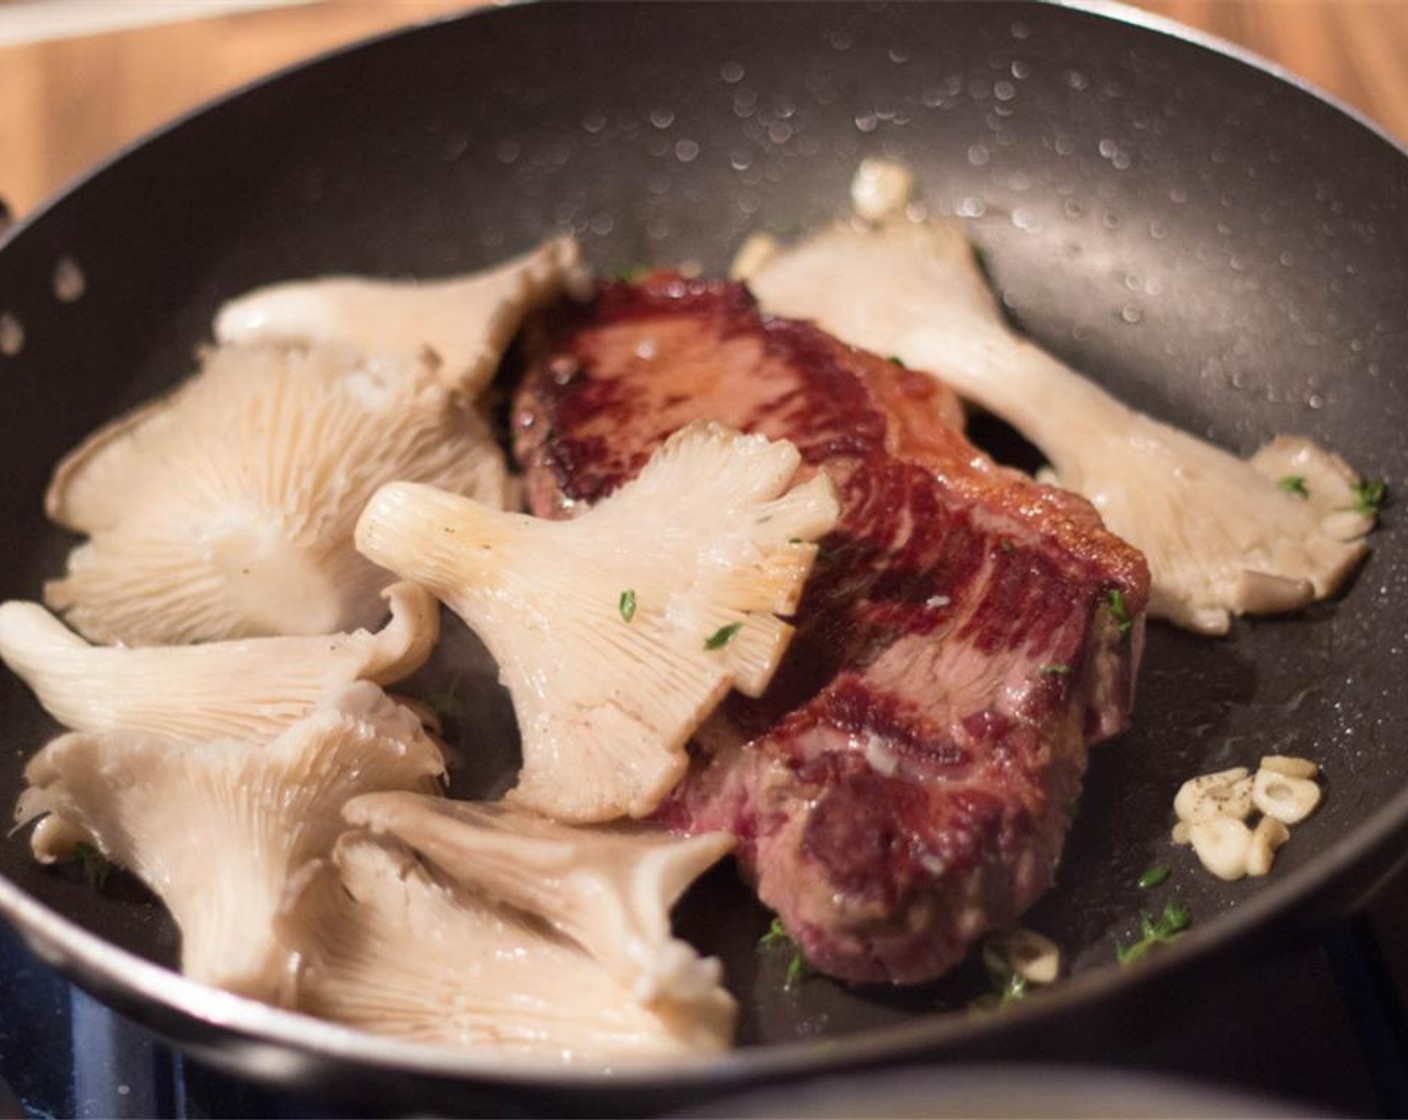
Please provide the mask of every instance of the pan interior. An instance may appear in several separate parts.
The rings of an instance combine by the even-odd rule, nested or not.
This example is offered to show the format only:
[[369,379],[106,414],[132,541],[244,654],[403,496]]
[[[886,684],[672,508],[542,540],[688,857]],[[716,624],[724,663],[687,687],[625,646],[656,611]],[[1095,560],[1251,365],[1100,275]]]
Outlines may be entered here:
[[[72,543],[42,522],[39,497],[54,461],[102,420],[186,374],[220,302],[261,282],[322,273],[439,276],[499,260],[556,231],[572,230],[599,269],[689,263],[719,273],[748,232],[795,236],[841,214],[852,169],[867,155],[902,161],[914,171],[926,211],[965,220],[1015,324],[1133,404],[1244,454],[1279,432],[1305,433],[1346,454],[1368,477],[1408,478],[1408,311],[1408,165],[1393,147],[1321,102],[1245,65],[1173,39],[1073,9],[958,2],[887,7],[836,5],[531,6],[487,13],[401,35],[310,65],[194,117],[101,171],[15,234],[0,253],[0,308],[24,326],[23,348],[0,358],[1,595],[36,599]],[[1342,599],[1292,617],[1240,624],[1222,641],[1151,625],[1134,729],[1096,750],[1057,886],[1027,921],[1065,946],[1075,970],[1109,967],[1143,907],[1176,892],[1202,926],[1311,870],[1332,849],[1362,842],[1362,822],[1400,797],[1408,775],[1402,599],[1408,571],[1391,509],[1370,558]],[[857,1032],[963,1008],[984,983],[975,967],[921,989],[848,988],[816,977],[788,987],[785,956],[756,947],[769,918],[727,868],[711,874],[683,903],[678,924],[704,951],[720,955],[744,1009],[740,1042],[754,1046]],[[1171,796],[1183,778],[1269,753],[1303,754],[1323,762],[1328,801],[1282,853],[1271,881],[1219,884],[1168,842]],[[21,837],[0,844],[0,872],[30,897],[114,944],[161,964],[175,961],[176,937],[158,905],[128,880],[95,893],[74,873],[35,866]],[[500,752],[458,778],[462,795],[502,783],[513,727],[489,664],[462,651],[440,671],[458,674],[480,711],[464,747],[488,724]],[[0,796],[18,792],[26,759],[55,730],[9,674],[0,679]],[[67,259],[83,270],[82,299],[57,299],[54,269]],[[1173,886],[1151,897],[1135,881],[1154,862],[1174,867]]]

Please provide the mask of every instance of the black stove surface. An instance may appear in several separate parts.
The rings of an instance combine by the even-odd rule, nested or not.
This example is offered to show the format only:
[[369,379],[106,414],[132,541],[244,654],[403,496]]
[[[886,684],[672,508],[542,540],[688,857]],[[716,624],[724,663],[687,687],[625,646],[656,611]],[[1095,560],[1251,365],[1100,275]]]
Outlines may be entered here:
[[[1190,983],[1187,991],[1146,1007],[1138,1030],[1113,1052],[1105,1032],[1073,1022],[1040,1058],[1159,1073],[1232,1087],[1275,1101],[1347,1116],[1408,1116],[1408,1038],[1404,1037],[1403,1008],[1408,999],[1408,874],[1401,874],[1382,894],[1367,918],[1333,929],[1319,945]],[[0,1117],[312,1117],[360,1114],[345,1102],[321,1101],[270,1092],[224,1075],[169,1049],[152,1035],[75,988],[33,956],[14,933],[0,925]]]

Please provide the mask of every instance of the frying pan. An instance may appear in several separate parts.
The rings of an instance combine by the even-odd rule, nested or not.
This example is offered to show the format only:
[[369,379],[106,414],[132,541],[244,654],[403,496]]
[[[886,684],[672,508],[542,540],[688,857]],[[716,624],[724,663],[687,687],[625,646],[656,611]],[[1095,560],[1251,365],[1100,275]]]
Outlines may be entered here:
[[[0,356],[0,596],[35,598],[72,542],[43,523],[39,498],[55,460],[96,424],[184,375],[221,301],[272,279],[332,272],[432,276],[478,267],[569,228],[601,268],[690,261],[719,272],[748,231],[794,234],[835,218],[859,158],[898,158],[916,173],[928,211],[964,220],[1016,325],[1133,404],[1245,454],[1277,432],[1304,432],[1349,456],[1367,476],[1408,479],[1408,159],[1374,130],[1274,74],[1104,10],[978,3],[934,5],[539,5],[495,10],[394,35],[305,65],[198,112],[126,153],[13,230],[0,246],[0,310],[24,328]],[[970,967],[935,985],[899,992],[784,979],[786,960],[755,947],[768,918],[726,868],[710,876],[685,900],[678,923],[705,951],[720,954],[743,1007],[740,1049],[724,1057],[648,1070],[558,1071],[373,1038],[196,987],[171,972],[176,936],[156,903],[126,881],[95,892],[73,875],[33,865],[21,837],[0,844],[0,910],[46,958],[109,1001],[206,1059],[264,1081],[408,1107],[610,1111],[655,1108],[764,1081],[919,1056],[1030,1055],[1074,1018],[1117,1034],[1155,993],[1258,951],[1294,941],[1356,907],[1400,863],[1408,833],[1408,712],[1403,614],[1408,558],[1391,510],[1369,559],[1341,599],[1294,616],[1240,624],[1221,641],[1151,626],[1133,731],[1096,749],[1057,885],[1027,921],[1065,945],[1074,976],[1051,991],[993,1016],[963,1012],[979,983]],[[1220,884],[1168,843],[1170,797],[1185,777],[1275,752],[1309,755],[1325,766],[1327,804],[1297,831],[1268,880]],[[17,792],[25,759],[55,730],[20,684],[0,678],[0,791]],[[1194,913],[1190,935],[1131,970],[1114,966],[1115,944],[1132,936],[1137,912],[1173,893]],[[1175,868],[1165,893],[1140,892],[1135,879],[1152,862]],[[503,698],[483,686],[484,719],[503,721]]]

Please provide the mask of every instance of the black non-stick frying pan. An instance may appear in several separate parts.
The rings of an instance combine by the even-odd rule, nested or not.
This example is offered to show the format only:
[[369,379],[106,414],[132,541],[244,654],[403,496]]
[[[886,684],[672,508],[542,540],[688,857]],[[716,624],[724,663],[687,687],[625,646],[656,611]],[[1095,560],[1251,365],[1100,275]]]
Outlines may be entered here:
[[[1110,15],[1044,5],[956,5],[542,5],[495,10],[389,37],[299,68],[194,115],[130,151],[14,230],[0,247],[0,312],[12,320],[0,353],[0,596],[35,598],[71,543],[42,522],[39,499],[54,461],[97,423],[184,375],[222,300],[274,279],[334,272],[430,276],[479,267],[570,229],[601,268],[694,261],[719,272],[748,231],[796,234],[836,217],[859,158],[897,158],[915,171],[928,210],[964,219],[1016,324],[1136,405],[1245,454],[1276,432],[1306,432],[1392,484],[1408,469],[1408,158],[1379,134],[1287,81],[1214,51]],[[506,1066],[500,1060],[380,1040],[199,988],[170,973],[176,936],[157,904],[127,882],[94,892],[75,875],[36,867],[21,836],[0,845],[0,910],[49,959],[122,1008],[200,1054],[254,1077],[411,1106],[508,1107],[514,1099],[581,1110],[653,1107],[758,1081],[920,1055],[1030,1052],[1055,1024],[1102,1006],[1117,1015],[1160,986],[1310,930],[1356,905],[1400,862],[1408,834],[1408,636],[1403,623],[1408,557],[1391,509],[1368,561],[1341,599],[1291,617],[1243,623],[1218,641],[1151,626],[1134,730],[1096,750],[1057,886],[1028,919],[1066,947],[1075,974],[1055,990],[995,1015],[971,1016],[972,969],[931,987],[898,993],[811,980],[785,987],[786,960],[755,947],[767,917],[727,870],[713,874],[685,902],[679,923],[707,951],[721,954],[744,1009],[739,1050],[718,1060],[609,1075]],[[1283,850],[1269,880],[1219,884],[1168,842],[1171,797],[1184,777],[1278,751],[1322,761],[1328,801]],[[0,678],[0,800],[19,791],[24,761],[54,730],[20,684]],[[1133,969],[1114,964],[1116,943],[1131,938],[1138,910],[1177,893],[1195,915],[1190,935]],[[1149,863],[1173,865],[1172,882],[1151,895],[1134,882]],[[490,719],[505,711],[485,686]]]

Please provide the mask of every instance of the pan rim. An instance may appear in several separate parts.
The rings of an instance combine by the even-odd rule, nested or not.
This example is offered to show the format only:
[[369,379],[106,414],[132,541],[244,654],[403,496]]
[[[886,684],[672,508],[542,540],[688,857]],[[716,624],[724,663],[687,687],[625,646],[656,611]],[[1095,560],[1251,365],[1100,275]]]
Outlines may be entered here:
[[[751,1046],[701,1058],[600,1069],[557,1065],[539,1060],[507,1061],[503,1056],[392,1039],[283,1010],[196,983],[101,938],[25,893],[16,883],[0,873],[0,912],[38,953],[87,988],[98,975],[122,991],[200,1023],[234,1031],[250,1042],[292,1047],[322,1060],[353,1061],[364,1067],[459,1080],[474,1078],[502,1085],[565,1092],[612,1088],[648,1089],[662,1085],[722,1088],[758,1079],[815,1072],[819,1056],[832,1069],[900,1059],[953,1040],[990,1038],[1050,1022],[1074,1009],[1092,1007],[1166,979],[1197,958],[1238,951],[1307,899],[1333,889],[1334,881],[1373,852],[1408,836],[1407,786],[1356,827],[1308,862],[1206,924],[1195,926],[1184,939],[1130,971],[1104,966],[1071,978],[1042,996],[983,1019],[945,1013],[829,1039]],[[208,112],[288,77],[400,38],[428,32],[443,24],[508,17],[538,5],[523,0],[497,8],[481,8],[439,16],[323,52],[282,68],[191,109],[138,138],[76,178],[0,235],[1,252],[112,166]],[[1042,7],[1067,9],[1179,40],[1258,71],[1322,103],[1379,138],[1407,161],[1408,146],[1332,95],[1249,50],[1164,17],[1109,0],[1035,0]],[[198,1044],[167,1034],[177,1046],[200,1049]],[[239,1061],[205,1050],[217,1062]],[[1397,866],[1408,864],[1407,850]]]

